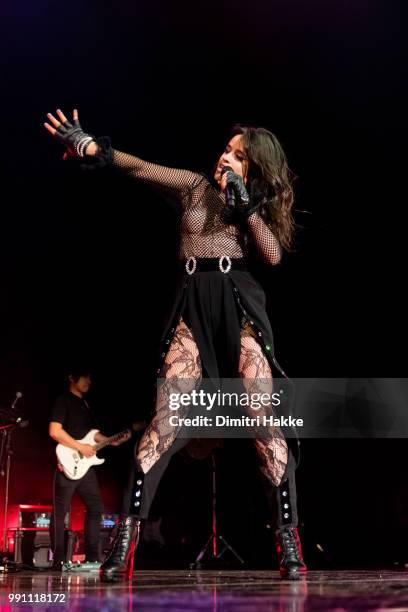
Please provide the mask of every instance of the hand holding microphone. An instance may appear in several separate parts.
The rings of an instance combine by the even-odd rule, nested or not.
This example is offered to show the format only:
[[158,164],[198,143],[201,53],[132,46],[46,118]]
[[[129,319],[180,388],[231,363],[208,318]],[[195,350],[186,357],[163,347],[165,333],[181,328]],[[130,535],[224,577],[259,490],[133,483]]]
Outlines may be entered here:
[[234,223],[241,222],[246,219],[259,207],[260,203],[250,207],[249,195],[242,177],[234,172],[230,166],[223,166],[221,173],[221,186],[224,191],[226,199],[227,214],[225,216],[227,220]]
[[232,207],[238,206],[237,207],[247,206],[249,202],[249,196],[242,177],[235,173],[230,166],[223,166],[221,173],[222,180],[221,184],[225,184],[224,192],[226,197],[226,205]]

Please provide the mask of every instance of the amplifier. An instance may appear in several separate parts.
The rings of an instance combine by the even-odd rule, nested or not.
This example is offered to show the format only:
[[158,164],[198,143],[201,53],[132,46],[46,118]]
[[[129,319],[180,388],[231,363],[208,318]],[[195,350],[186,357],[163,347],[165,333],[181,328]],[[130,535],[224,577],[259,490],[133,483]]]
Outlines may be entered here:
[[[8,520],[8,528],[34,528],[49,527],[52,510],[52,505],[40,505],[18,504],[16,505],[11,505],[9,509]],[[70,529],[70,512],[66,513],[64,525],[66,529]]]
[[[103,513],[101,519],[99,541],[99,552],[100,558],[104,558],[105,555],[109,548],[114,528],[119,518],[119,514],[109,514]],[[73,561],[77,560],[82,561],[84,558],[84,530],[83,528],[75,532],[76,538],[74,552]]]
[[[52,557],[49,528],[52,509],[52,505],[36,505],[21,504],[12,506],[9,516],[9,527],[7,531],[8,549],[15,562],[39,568],[46,568],[50,566]],[[75,532],[69,529],[71,516],[69,511],[65,518],[65,560],[68,562],[78,557],[82,557],[84,552],[83,539],[83,529]],[[119,518],[119,514],[105,513],[101,516],[100,530],[100,552],[103,557],[109,546],[111,532]],[[84,513],[81,507],[81,522],[83,525]]]
[[[8,539],[8,549],[13,555],[13,561],[38,568],[46,568],[50,566],[52,557],[50,536],[48,528],[41,527],[37,528],[24,528],[18,528],[8,529],[7,535]],[[75,534],[73,531],[65,529],[65,557],[66,561],[71,560],[73,553]]]

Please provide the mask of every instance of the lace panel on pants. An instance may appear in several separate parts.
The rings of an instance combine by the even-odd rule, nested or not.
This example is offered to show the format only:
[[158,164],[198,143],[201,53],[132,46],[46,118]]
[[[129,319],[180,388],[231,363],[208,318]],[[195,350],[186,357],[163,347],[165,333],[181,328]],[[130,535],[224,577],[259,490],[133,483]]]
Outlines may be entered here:
[[[247,395],[264,393],[273,394],[273,379],[269,363],[248,321],[243,316],[241,334],[241,351],[239,365],[239,372]],[[288,448],[284,436],[279,427],[271,425],[267,428],[262,427],[262,436],[257,436],[256,427],[253,433],[255,446],[260,462],[260,468],[262,472],[275,486],[279,485],[283,476],[288,459]],[[273,405],[267,406],[263,405],[256,411],[247,406],[243,407],[249,417],[259,416],[262,420],[264,415],[274,417],[276,416]]]
[[[152,466],[170,447],[179,433],[180,426],[171,426],[169,422],[169,402],[171,393],[189,393],[200,384],[202,373],[201,361],[197,345],[189,328],[181,318],[166,356],[158,384],[155,413],[139,443],[137,453],[137,462],[140,469],[146,473]],[[184,418],[187,414],[190,406],[181,406],[177,411],[177,417]]]

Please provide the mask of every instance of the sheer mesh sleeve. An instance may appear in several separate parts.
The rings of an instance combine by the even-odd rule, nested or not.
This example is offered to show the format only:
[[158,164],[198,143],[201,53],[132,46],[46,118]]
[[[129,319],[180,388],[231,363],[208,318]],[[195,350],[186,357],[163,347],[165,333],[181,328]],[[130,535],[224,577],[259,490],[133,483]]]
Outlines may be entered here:
[[112,165],[117,168],[123,171],[128,175],[162,189],[167,192],[181,200],[184,195],[193,189],[202,178],[202,176],[192,171],[168,167],[145,161],[135,156],[113,149],[112,153]]
[[248,217],[248,224],[249,232],[256,246],[259,253],[265,262],[271,265],[275,265],[280,262],[282,255],[282,248],[278,240],[269,227],[259,214],[257,211]]

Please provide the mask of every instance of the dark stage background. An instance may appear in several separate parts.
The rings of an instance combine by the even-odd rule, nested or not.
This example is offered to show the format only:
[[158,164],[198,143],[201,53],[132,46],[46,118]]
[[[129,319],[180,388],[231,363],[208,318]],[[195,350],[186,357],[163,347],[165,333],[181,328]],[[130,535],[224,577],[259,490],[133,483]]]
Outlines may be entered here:
[[[18,389],[24,393],[21,406],[31,425],[15,434],[10,503],[51,502],[53,445],[47,434],[49,410],[61,388],[63,368],[72,355],[84,356],[95,370],[91,399],[110,434],[149,413],[155,369],[155,355],[174,285],[177,256],[178,209],[147,188],[112,172],[83,173],[75,161],[62,162],[62,147],[42,128],[47,114],[59,107],[68,115],[77,106],[83,128],[97,135],[110,135],[115,147],[158,163],[210,172],[234,122],[266,126],[280,138],[296,176],[297,219],[301,226],[295,250],[278,268],[257,270],[266,291],[279,361],[290,376],[404,376],[406,360],[397,353],[405,345],[402,291],[406,239],[402,213],[406,201],[397,185],[401,170],[398,151],[406,136],[401,100],[402,55],[399,2],[321,0],[183,4],[178,2],[54,3],[41,1],[2,4],[2,131],[2,195],[0,231],[0,402],[7,407]],[[401,440],[307,441],[302,444],[303,459],[298,472],[300,515],[307,556],[313,565],[386,564],[407,559],[402,533],[407,531],[406,442]],[[150,555],[150,563],[182,565],[200,549],[210,530],[210,464],[181,454],[173,459],[155,504],[155,516],[161,518],[166,550]],[[220,528],[232,545],[255,567],[272,563],[272,537],[251,451],[242,440],[219,454]],[[131,447],[107,450],[108,463],[98,470],[107,508],[116,511]]]

